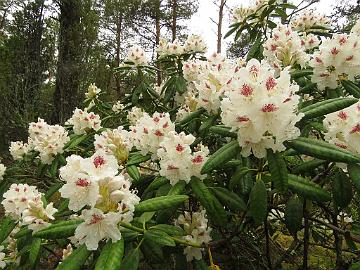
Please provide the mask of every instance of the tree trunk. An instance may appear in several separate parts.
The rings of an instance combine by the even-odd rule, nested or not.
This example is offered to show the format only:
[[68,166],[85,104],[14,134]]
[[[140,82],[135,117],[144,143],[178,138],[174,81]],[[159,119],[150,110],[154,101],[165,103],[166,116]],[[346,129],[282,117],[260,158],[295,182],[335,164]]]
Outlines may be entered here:
[[[116,67],[119,67],[120,63],[120,55],[121,47],[120,49],[121,41],[122,25],[123,19],[123,15],[124,14],[120,13],[117,19],[116,30],[116,56],[115,63]],[[121,92],[120,78],[116,75],[115,74],[116,83],[117,95],[120,97],[122,93]]]
[[81,26],[80,22],[81,14],[81,1],[75,0],[60,0],[60,15],[59,19],[60,23],[59,40],[58,50],[59,52],[57,67],[57,74],[55,91],[54,96],[54,101],[55,109],[53,113],[52,121],[62,123],[70,117],[74,109],[78,104],[78,95],[80,83],[80,78],[81,68],[80,64],[82,55],[81,32]]
[[217,32],[217,53],[221,53],[221,49],[222,33],[222,25],[224,9],[226,2],[226,0],[220,0],[219,10],[218,15]]
[[[160,25],[160,21],[161,17],[160,10],[161,0],[157,0],[156,2],[155,11],[155,41],[156,45],[159,45],[160,39],[160,29],[161,31]],[[161,84],[161,74],[159,70],[157,73],[157,85],[160,86]],[[159,69],[159,64],[157,64],[157,68]],[[159,57],[158,53],[157,55],[157,59]]]
[[177,0],[172,0],[172,23],[171,27],[172,35],[172,40],[173,42],[176,38],[177,21]]

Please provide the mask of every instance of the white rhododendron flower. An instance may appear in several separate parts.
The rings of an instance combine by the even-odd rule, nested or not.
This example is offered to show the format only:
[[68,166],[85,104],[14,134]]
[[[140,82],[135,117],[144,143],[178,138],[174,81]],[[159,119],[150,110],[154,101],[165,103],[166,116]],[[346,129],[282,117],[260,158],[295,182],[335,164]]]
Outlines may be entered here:
[[130,111],[128,112],[127,113],[127,119],[130,123],[132,125],[136,125],[137,121],[144,115],[144,111],[141,108],[137,107],[132,107]]
[[21,141],[17,141],[15,142],[11,142],[9,149],[9,151],[14,160],[20,160],[27,154],[32,150],[30,145]]
[[53,216],[57,211],[57,209],[53,207],[53,203],[49,203],[44,209],[44,205],[41,199],[41,194],[34,198],[34,199],[29,201],[28,206],[29,207],[23,211],[22,218],[23,224],[29,224],[28,228],[35,232],[46,227],[50,225],[51,224],[47,221],[54,220],[54,216]]
[[360,102],[359,102],[349,107],[337,112],[332,113],[327,115],[323,121],[325,127],[327,131],[325,134],[325,138],[328,142],[333,144],[341,148],[346,149],[356,154],[360,154]]
[[124,62],[130,62],[134,64],[136,66],[146,66],[148,63],[148,61],[146,57],[145,52],[141,47],[137,46],[134,46],[129,49],[126,57],[124,60]]
[[207,147],[199,146],[199,151],[195,152],[191,151],[190,145],[194,142],[195,138],[192,134],[188,135],[182,132],[178,135],[175,131],[171,131],[160,144],[160,147],[157,153],[160,160],[160,174],[170,180],[170,185],[175,185],[178,181],[182,180],[188,183],[190,182],[192,176],[201,177],[200,171],[203,164],[206,162],[209,151]]
[[281,68],[289,66],[293,66],[297,64],[304,68],[306,64],[310,58],[305,51],[305,47],[302,45],[302,41],[300,37],[297,32],[292,30],[290,27],[280,24],[273,30],[271,38],[267,39],[263,45],[264,49],[264,55],[267,60],[278,72]]
[[110,239],[115,242],[121,239],[121,234],[117,225],[120,220],[120,216],[118,213],[110,212],[105,214],[99,209],[94,208],[89,210],[86,209],[82,211],[80,218],[84,219],[84,222],[79,225],[78,226],[75,231],[75,237],[79,242],[81,244],[85,244],[88,250],[97,250],[99,241],[106,239]]
[[98,95],[101,91],[101,89],[97,87],[94,83],[93,83],[89,85],[87,93],[85,93],[85,97],[88,99],[94,99],[98,97]]
[[92,112],[88,112],[87,109],[83,110],[76,108],[74,111],[73,116],[68,120],[66,124],[73,125],[73,129],[75,134],[80,135],[80,134],[84,134],[88,131],[93,130],[98,131],[101,127],[101,121],[100,116]]
[[320,40],[316,35],[312,34],[303,34],[301,37],[301,44],[305,49],[306,50],[311,50],[319,46],[320,44]]
[[189,35],[187,39],[185,45],[185,49],[184,47],[185,52],[194,52],[205,53],[207,49],[207,47],[204,41],[201,36],[197,35]]
[[[191,213],[186,211],[185,210],[184,215],[180,215],[176,221],[175,220],[175,225],[182,227],[187,235],[183,237],[183,239],[200,245],[204,244],[208,244],[212,239],[210,235],[212,229],[208,225],[208,219],[204,216],[206,216],[206,210],[199,210],[201,211]],[[194,258],[199,261],[202,257],[202,252],[203,248],[199,248],[188,246],[184,248],[184,253],[186,256],[187,261],[192,261]]]
[[0,181],[3,180],[3,179],[6,169],[5,165],[4,165],[0,163]]
[[266,156],[266,149],[271,149],[274,151],[281,151],[285,150],[284,141],[296,138],[300,135],[300,130],[294,125],[302,118],[302,114],[297,114],[297,109],[300,96],[295,94],[299,87],[290,83],[290,75],[288,69],[281,71],[278,78],[274,78],[274,70],[265,62],[260,62],[255,59],[251,59],[248,63],[246,67],[240,69],[237,73],[237,77],[231,81],[227,95],[221,102],[221,114],[222,122],[227,126],[231,127],[233,131],[237,131],[239,144],[242,148],[241,154],[246,157],[252,153],[257,157],[262,158]]
[[351,30],[351,34],[356,34],[354,35],[360,36],[360,19],[358,19],[354,25]]
[[[297,31],[300,31],[305,32],[305,31],[310,29],[315,26],[319,26],[327,28],[329,28],[329,23],[330,23],[329,19],[325,16],[317,13],[313,10],[304,10],[296,15],[291,21],[290,24],[293,29]],[[327,31],[324,29],[315,29],[318,31]]]
[[125,107],[121,102],[122,101],[117,101],[112,107],[112,111],[116,113],[119,113],[123,111]]
[[199,60],[189,60],[183,63],[183,72],[185,80],[186,80],[189,82],[197,81],[199,80],[199,76],[206,67],[207,62]]
[[353,81],[355,77],[360,74],[360,48],[359,37],[354,34],[347,35],[345,34],[334,34],[332,38],[328,38],[322,42],[319,48],[320,49],[313,54],[310,64],[314,69],[314,73],[311,79],[313,83],[317,83],[319,89],[323,91],[326,87],[333,89],[337,87],[341,79],[347,79]]
[[33,122],[29,124],[29,139],[28,144],[32,146],[29,146],[24,144],[18,143],[14,143],[13,146],[14,155],[17,159],[21,155],[25,154],[28,149],[32,149],[39,152],[39,157],[43,163],[47,164],[51,164],[57,154],[63,153],[65,144],[70,141],[67,131],[62,126],[56,125],[50,125],[46,123],[43,119],[39,118],[37,122]]
[[6,254],[3,252],[2,252],[4,248],[3,246],[0,246],[0,268],[3,269],[6,267],[6,264],[4,260]]
[[156,112],[151,116],[146,113],[138,120],[135,126],[131,126],[130,135],[133,141],[133,145],[144,155],[150,152],[151,153],[156,154],[160,144],[168,133],[175,130],[175,126],[172,122],[168,113],[160,113]]
[[96,150],[103,149],[107,154],[111,154],[115,156],[119,164],[124,163],[127,159],[132,146],[130,135],[128,131],[124,130],[122,126],[121,126],[116,129],[103,131],[100,135],[95,134],[95,140],[94,145]]
[[10,216],[18,221],[22,216],[24,210],[28,208],[29,202],[33,200],[40,195],[36,187],[25,184],[12,184],[9,189],[9,190],[4,193],[3,198],[2,204],[5,210],[5,214]]

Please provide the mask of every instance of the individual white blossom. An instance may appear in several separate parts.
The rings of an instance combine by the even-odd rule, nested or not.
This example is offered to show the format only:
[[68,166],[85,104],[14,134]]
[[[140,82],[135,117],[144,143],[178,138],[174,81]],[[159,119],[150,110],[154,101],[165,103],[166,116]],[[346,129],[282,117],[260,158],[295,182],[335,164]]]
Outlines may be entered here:
[[5,165],[4,165],[0,163],[0,181],[3,180],[3,179],[6,169]]
[[306,50],[311,50],[319,46],[320,44],[320,40],[317,35],[311,34],[303,34],[301,37],[301,44],[305,49]]
[[99,93],[101,92],[101,89],[97,87],[94,83],[93,83],[89,85],[87,93],[85,93],[85,96],[86,98],[91,100],[97,98]]
[[53,203],[49,203],[44,209],[44,205],[41,199],[41,195],[38,195],[38,196],[28,202],[28,208],[24,210],[23,214],[22,215],[22,223],[25,224],[29,225],[28,228],[35,232],[46,227],[50,225],[51,224],[47,221],[54,220],[54,216],[53,216],[57,211],[57,209],[53,207]]
[[137,107],[132,107],[130,111],[128,112],[127,117],[127,118],[131,125],[136,125],[137,121],[144,115],[144,112],[141,108]]
[[[39,118],[37,122],[33,122],[29,124],[29,139],[28,144],[31,144],[30,148],[38,152],[39,152],[39,157],[43,163],[47,164],[51,164],[57,154],[64,152],[64,147],[66,143],[70,141],[67,131],[62,126],[58,125],[50,125],[46,123],[43,119]],[[27,150],[28,145],[22,145],[22,147],[20,143],[13,147],[19,147],[19,149],[23,148],[24,154]],[[20,154],[17,150],[16,157],[18,158]]]
[[83,110],[76,108],[72,116],[67,122],[66,124],[73,125],[73,129],[75,134],[80,135],[80,134],[84,134],[88,131],[93,130],[98,131],[101,127],[101,121],[100,116],[92,112],[88,112],[87,109]]
[[168,42],[167,40],[163,39],[161,39],[158,46],[157,51],[160,57],[169,56],[167,55],[177,56],[182,54],[185,52],[185,48],[184,46],[180,44],[178,40],[174,40],[173,42]]
[[168,113],[160,113],[156,112],[151,116],[146,113],[138,120],[135,126],[131,126],[130,135],[133,141],[133,144],[136,149],[140,150],[143,155],[145,155],[150,152],[151,153],[156,154],[158,148],[160,144],[168,133],[175,130],[175,126],[172,122]]
[[199,60],[189,60],[183,63],[183,70],[184,78],[189,82],[199,81],[199,76],[202,72],[203,70],[207,68],[206,66],[207,62]]
[[86,209],[82,211],[81,217],[84,221],[83,223],[79,224],[75,231],[75,238],[78,240],[80,244],[85,244],[88,250],[97,250],[99,241],[106,239],[110,239],[115,242],[121,239],[121,234],[117,225],[120,220],[120,217],[119,213],[110,212],[105,214],[99,209],[93,208],[89,210]]
[[123,111],[125,107],[121,102],[122,101],[117,101],[112,107],[112,111],[118,114],[119,113]]
[[24,210],[28,208],[29,202],[33,200],[40,195],[36,187],[25,184],[12,184],[9,189],[9,190],[4,193],[3,198],[2,204],[5,210],[5,214],[8,215],[17,220],[20,220],[24,211]]
[[337,87],[341,79],[347,79],[353,81],[355,77],[360,74],[360,46],[357,35],[353,34],[348,35],[344,34],[334,34],[332,38],[328,38],[321,43],[319,50],[314,53],[310,64],[314,69],[313,71],[312,82],[317,83],[319,89],[323,91],[326,87],[333,89]]
[[304,68],[306,64],[310,59],[308,55],[305,51],[305,46],[302,46],[302,41],[300,37],[297,32],[292,30],[289,26],[279,24],[273,31],[271,38],[267,39],[263,45],[264,49],[263,53],[267,61],[278,71],[285,67],[289,66],[293,66],[297,64]]
[[184,47],[185,52],[191,53],[196,52],[201,53],[205,53],[207,49],[207,47],[204,41],[201,36],[197,35],[189,35],[187,39],[185,45],[185,49]]
[[170,180],[170,185],[175,185],[179,181],[183,180],[189,183],[192,176],[203,178],[200,173],[202,166],[206,161],[209,153],[207,147],[200,145],[198,150],[193,152],[190,146],[196,138],[192,135],[187,135],[182,132],[178,134],[174,131],[169,133],[160,144],[160,147],[157,154],[160,159],[160,174]]
[[103,131],[101,134],[95,134],[95,138],[94,145],[96,150],[103,149],[107,154],[111,154],[115,156],[119,164],[123,164],[127,159],[132,146],[130,135],[128,131],[124,130],[122,126],[120,126],[116,129]]
[[126,62],[130,62],[136,66],[145,66],[148,64],[148,60],[147,59],[144,51],[141,47],[137,46],[134,46],[130,48],[124,61],[126,64]]
[[[183,227],[184,230],[187,235],[183,237],[183,239],[200,245],[207,244],[212,240],[210,234],[212,230],[208,225],[208,219],[204,216],[206,216],[206,210],[199,210],[201,211],[191,213],[186,211],[178,217],[179,218],[175,221],[175,225]],[[202,258],[202,254],[203,248],[199,248],[188,246],[184,249],[184,253],[186,256],[187,261],[191,261],[194,259],[199,260]]]
[[4,260],[6,254],[3,252],[2,252],[4,248],[3,246],[0,246],[0,268],[3,269],[6,267],[6,264]]
[[299,96],[295,94],[299,87],[290,83],[290,75],[288,69],[281,71],[278,78],[274,78],[274,70],[265,62],[260,62],[255,59],[251,59],[246,66],[238,71],[236,76],[228,86],[227,97],[222,100],[221,105],[221,114],[222,122],[227,126],[231,127],[233,131],[237,131],[239,144],[242,148],[241,152],[243,156],[247,156],[253,153],[256,157],[261,158],[266,156],[266,149],[271,149],[274,151],[281,151],[285,150],[284,141],[296,138],[300,135],[300,130],[294,125],[304,116],[297,113],[297,109],[299,100]]
[[14,141],[16,142],[11,142],[9,149],[9,151],[14,160],[20,160],[27,154],[32,150],[30,145],[21,141]]
[[359,102],[347,108],[337,112],[332,113],[327,115],[323,121],[324,126],[327,131],[325,134],[325,140],[341,148],[346,149],[356,154],[360,154],[360,102]]

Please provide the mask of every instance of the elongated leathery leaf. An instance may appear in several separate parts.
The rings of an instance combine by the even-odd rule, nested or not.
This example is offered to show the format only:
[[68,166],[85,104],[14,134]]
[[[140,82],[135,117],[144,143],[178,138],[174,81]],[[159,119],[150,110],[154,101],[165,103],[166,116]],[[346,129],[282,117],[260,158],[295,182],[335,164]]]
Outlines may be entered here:
[[97,260],[96,263],[94,270],[117,270],[120,268],[124,252],[124,240],[123,238],[113,244],[112,241],[108,241],[101,251],[100,255]]
[[272,150],[268,150],[267,152],[267,156],[269,168],[271,174],[271,178],[274,183],[276,189],[282,193],[286,192],[287,191],[288,181],[288,174],[286,164],[284,160],[279,152],[275,152],[275,154]]
[[86,246],[83,244],[74,250],[62,263],[57,266],[56,270],[80,270],[85,263],[87,259],[91,253],[91,251],[87,250]]
[[162,196],[146,200],[141,202],[137,205],[135,207],[135,211],[138,212],[150,212],[168,208],[179,205],[181,203],[188,199],[188,195],[172,195],[168,196]]

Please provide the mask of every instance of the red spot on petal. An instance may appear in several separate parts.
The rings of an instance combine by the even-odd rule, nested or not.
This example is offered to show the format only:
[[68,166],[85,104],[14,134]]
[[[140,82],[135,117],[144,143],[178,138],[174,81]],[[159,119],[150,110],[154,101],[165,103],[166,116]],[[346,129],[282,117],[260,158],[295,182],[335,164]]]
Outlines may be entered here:
[[97,168],[105,164],[106,163],[105,159],[101,156],[98,156],[94,158],[93,163],[96,168]]

